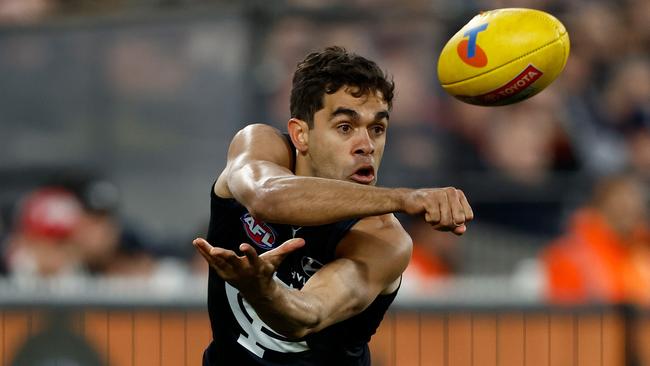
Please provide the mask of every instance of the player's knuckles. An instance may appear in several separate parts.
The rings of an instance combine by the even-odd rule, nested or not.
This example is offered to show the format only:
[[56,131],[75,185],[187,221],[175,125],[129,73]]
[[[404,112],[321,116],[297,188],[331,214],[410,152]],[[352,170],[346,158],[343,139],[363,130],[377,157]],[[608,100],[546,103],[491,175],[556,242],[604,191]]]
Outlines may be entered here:
[[448,197],[451,198],[453,198],[452,197],[457,199],[458,193],[457,194],[457,189],[453,187],[447,187],[443,188],[443,190]]
[[466,196],[465,196],[464,192],[460,189],[455,189],[457,195],[461,201],[467,202]]
[[428,195],[428,201],[432,203],[433,204],[439,204],[444,202],[447,200],[446,195],[444,189],[438,189],[436,190],[430,191]]

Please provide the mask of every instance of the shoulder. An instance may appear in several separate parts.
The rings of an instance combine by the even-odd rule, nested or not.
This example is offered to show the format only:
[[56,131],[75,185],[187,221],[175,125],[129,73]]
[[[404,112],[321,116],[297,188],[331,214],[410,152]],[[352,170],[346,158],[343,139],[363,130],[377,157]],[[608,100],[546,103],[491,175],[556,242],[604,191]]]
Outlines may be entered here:
[[251,124],[241,129],[233,138],[230,145],[228,153],[228,163],[244,163],[252,161],[269,161],[283,165],[290,166],[292,158],[292,149],[286,137],[277,129],[271,126],[263,124]]
[[241,134],[262,133],[269,133],[281,135],[281,132],[276,128],[267,124],[261,123],[253,123],[247,125],[238,131],[237,135]]
[[224,169],[219,175],[215,184],[214,189],[215,194],[221,197],[231,198],[232,194],[227,182],[233,172],[239,172],[256,164],[273,164],[276,166],[290,170],[294,163],[294,151],[285,136],[277,129],[271,126],[264,124],[257,123],[248,125],[237,132],[233,138],[228,149],[226,165]]
[[283,135],[281,131],[276,128],[266,124],[258,123],[254,123],[246,126],[239,130],[232,139],[232,143],[245,143],[256,142],[256,140],[268,141],[269,139],[273,140],[282,141],[287,143],[286,139]]

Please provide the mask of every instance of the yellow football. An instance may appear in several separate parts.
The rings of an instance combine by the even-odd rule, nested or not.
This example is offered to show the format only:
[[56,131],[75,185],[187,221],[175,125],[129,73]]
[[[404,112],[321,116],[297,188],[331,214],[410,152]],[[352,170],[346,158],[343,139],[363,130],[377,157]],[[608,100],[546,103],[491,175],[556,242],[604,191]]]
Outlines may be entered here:
[[482,12],[474,17],[449,40],[441,52],[438,62],[438,78],[445,91],[462,101],[467,103],[486,106],[495,106],[515,103],[537,94],[550,84],[563,70],[568,58],[570,47],[569,36],[563,24],[550,14],[538,10],[519,8],[506,8]]

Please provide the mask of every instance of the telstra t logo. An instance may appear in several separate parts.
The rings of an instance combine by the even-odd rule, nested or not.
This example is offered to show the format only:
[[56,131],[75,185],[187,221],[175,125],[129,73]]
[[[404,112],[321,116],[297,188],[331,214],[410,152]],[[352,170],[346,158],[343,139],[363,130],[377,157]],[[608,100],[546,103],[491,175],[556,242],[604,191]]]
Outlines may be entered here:
[[487,65],[488,61],[486,53],[483,50],[477,43],[478,33],[483,31],[488,28],[488,23],[486,23],[470,29],[464,33],[464,37],[468,37],[468,39],[464,39],[457,45],[457,52],[462,61],[471,66],[476,67],[483,67]]

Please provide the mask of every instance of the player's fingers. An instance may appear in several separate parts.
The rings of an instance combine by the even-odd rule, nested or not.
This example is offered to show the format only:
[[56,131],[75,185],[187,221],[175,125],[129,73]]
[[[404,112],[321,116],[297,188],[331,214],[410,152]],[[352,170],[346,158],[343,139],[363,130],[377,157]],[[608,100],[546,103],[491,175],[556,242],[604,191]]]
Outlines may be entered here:
[[462,190],[458,190],[459,194],[459,198],[462,205],[465,216],[465,221],[468,222],[474,219],[474,215],[473,211],[463,191]]
[[454,225],[450,202],[449,200],[449,196],[445,191],[445,194],[441,197],[440,202],[440,221],[439,225],[446,227],[453,227]]
[[441,220],[440,206],[439,201],[435,200],[434,201],[429,203],[426,208],[425,217],[425,221],[430,224],[433,225],[437,225],[439,224]]
[[216,264],[222,264],[224,261],[218,258],[214,258],[212,254],[213,246],[208,243],[204,238],[198,238],[193,241],[193,244],[199,253],[210,263],[215,262],[215,259],[217,260]]
[[210,251],[213,247],[206,241],[202,239],[194,239],[193,244],[199,253],[206,261],[211,267],[215,269],[222,278],[227,275],[225,271],[231,270],[231,266],[218,256],[211,256]]
[[265,253],[260,256],[266,259],[270,263],[274,266],[277,267],[288,254],[297,249],[303,246],[305,243],[304,239],[300,238],[294,238],[286,241],[278,247],[270,251]]
[[231,266],[235,268],[241,268],[244,264],[244,257],[240,257],[233,251],[216,247],[211,250],[211,255],[216,256],[222,259]]
[[458,226],[454,228],[453,228],[452,232],[457,235],[459,236],[464,234],[466,231],[467,230],[466,225],[462,224],[463,225]]
[[462,225],[466,221],[466,217],[464,212],[464,208],[461,202],[461,199],[459,193],[460,191],[454,188],[452,188],[447,191],[448,202],[449,202],[452,219],[452,223],[454,226],[458,226]]
[[244,254],[251,265],[255,267],[259,267],[260,265],[260,261],[256,251],[252,246],[246,243],[242,243],[239,248]]
[[232,281],[232,280],[237,278],[237,276],[230,265],[224,262],[223,261],[221,265],[216,265],[214,261],[210,263],[211,269],[212,267],[219,277],[226,281]]
[[192,243],[199,252],[205,253],[209,253],[213,246],[206,241],[205,239],[201,238],[195,238]]
[[205,252],[200,248],[197,247],[197,250],[202,257],[210,264],[212,263],[212,258]]
[[213,262],[223,268],[226,263],[232,267],[240,267],[242,260],[238,257],[234,251],[210,245],[206,240],[201,238],[198,238],[193,241],[193,243],[198,250],[209,257],[208,261]]

